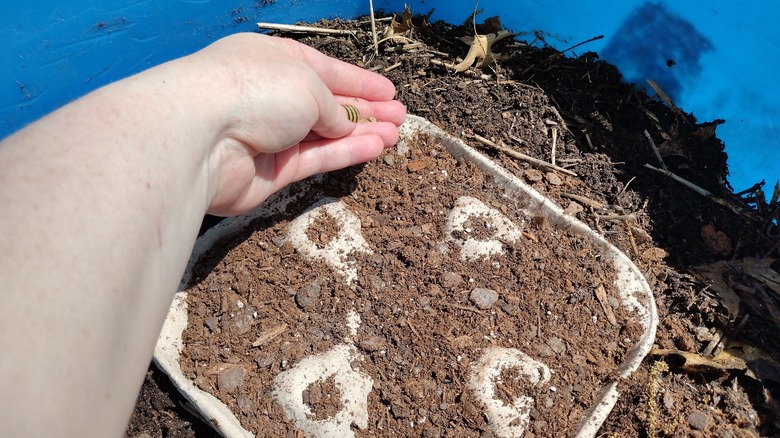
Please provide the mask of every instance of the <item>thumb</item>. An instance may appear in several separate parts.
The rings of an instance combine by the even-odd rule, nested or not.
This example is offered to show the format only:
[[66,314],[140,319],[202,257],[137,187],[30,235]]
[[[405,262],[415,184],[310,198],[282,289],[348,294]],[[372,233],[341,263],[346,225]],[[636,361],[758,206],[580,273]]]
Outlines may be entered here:
[[[318,119],[312,127],[311,131],[325,138],[340,138],[348,135],[353,132],[357,125],[356,121],[360,118],[358,110],[354,107],[348,108],[338,103],[336,99],[328,90],[325,96],[319,100],[319,115]],[[350,112],[358,114],[352,122],[350,119]]]

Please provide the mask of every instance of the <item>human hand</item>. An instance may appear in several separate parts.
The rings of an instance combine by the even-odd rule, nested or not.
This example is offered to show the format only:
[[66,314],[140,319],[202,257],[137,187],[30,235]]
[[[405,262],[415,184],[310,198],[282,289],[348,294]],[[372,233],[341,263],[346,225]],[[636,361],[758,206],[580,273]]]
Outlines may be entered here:
[[[0,360],[0,418],[3,436],[110,436],[122,433],[174,293],[189,258],[205,211],[229,216],[249,210],[289,182],[371,159],[396,142],[406,109],[393,98],[394,85],[381,76],[335,60],[296,42],[253,34],[227,37],[192,55],[168,62],[100,88],[66,105],[0,142],[0,231],[0,275],[4,305],[0,307],[0,350],[6,360]],[[380,123],[350,123],[340,102],[356,106],[364,118],[375,117]]]
[[[211,195],[210,214],[231,215],[250,210],[276,191],[290,183],[318,173],[339,169],[376,158],[384,148],[394,145],[398,138],[398,127],[405,118],[405,107],[393,98],[395,91],[393,84],[382,76],[326,56],[312,48],[290,40],[254,34],[239,34],[221,40],[191,56],[192,68],[212,68],[216,65],[226,71],[216,77],[229,86],[224,92],[230,94],[231,106],[222,112],[227,115],[212,150],[209,163]],[[363,119],[374,117],[378,122],[356,124],[349,121],[341,103],[357,107]]]

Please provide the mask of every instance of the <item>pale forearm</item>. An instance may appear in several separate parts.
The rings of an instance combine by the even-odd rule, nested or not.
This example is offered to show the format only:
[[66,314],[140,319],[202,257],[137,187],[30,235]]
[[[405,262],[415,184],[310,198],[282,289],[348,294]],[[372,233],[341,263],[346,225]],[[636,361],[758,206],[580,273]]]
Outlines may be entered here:
[[[95,430],[121,432],[123,427],[158,332],[190,252],[203,214],[209,205],[208,164],[210,142],[214,142],[220,123],[207,109],[196,110],[205,104],[191,75],[187,73],[185,59],[108,87],[72,104],[10,138],[0,146],[0,259],[3,303],[0,307],[0,345],[3,353],[0,374],[12,378],[0,380],[3,394],[18,394],[17,399],[2,399],[4,411],[0,413],[4,427],[39,425],[47,432],[61,430],[69,424],[46,424],[45,412],[70,411],[52,420],[70,419],[74,434],[93,421],[108,428]],[[39,435],[26,429],[16,431],[29,436]],[[37,416],[34,421],[25,421],[24,415]],[[42,385],[39,392],[29,385]]]

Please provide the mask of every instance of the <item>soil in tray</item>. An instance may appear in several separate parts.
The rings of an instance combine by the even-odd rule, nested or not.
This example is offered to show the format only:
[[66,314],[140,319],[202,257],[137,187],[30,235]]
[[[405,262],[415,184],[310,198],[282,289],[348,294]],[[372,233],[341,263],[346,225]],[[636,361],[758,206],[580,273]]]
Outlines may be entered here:
[[[201,388],[217,396],[231,408],[246,429],[258,434],[294,435],[295,427],[272,397],[274,378],[306,357],[327,352],[337,345],[354,345],[360,356],[350,367],[374,380],[368,399],[368,426],[358,436],[438,435],[479,436],[488,430],[484,405],[469,388],[473,367],[490,347],[517,349],[550,368],[549,381],[534,383],[516,367],[508,366],[494,377],[495,398],[510,406],[523,396],[533,397],[528,431],[542,436],[557,430],[562,436],[575,427],[603,384],[616,375],[616,369],[641,334],[641,328],[630,321],[631,314],[620,305],[613,266],[593,243],[568,231],[552,227],[543,217],[527,214],[484,173],[469,163],[455,161],[443,147],[422,134],[413,139],[408,156],[392,151],[361,168],[330,174],[322,185],[312,185],[312,193],[283,216],[254,222],[247,232],[215,248],[194,270],[200,281],[188,290],[189,321],[181,360],[183,372]],[[353,282],[330,263],[300,254],[288,237],[292,222],[319,195],[337,199],[360,221],[359,231],[370,250],[352,250],[343,269],[355,273]],[[498,236],[495,217],[476,211],[455,231],[444,230],[447,216],[465,195],[479,200],[480,205],[516,225],[519,239],[500,238],[502,253],[463,260],[459,240],[487,241]],[[314,382],[302,395],[314,419],[330,418],[342,408],[338,389],[330,378]],[[304,233],[314,246],[322,250],[341,236],[344,221],[331,210],[314,218]],[[359,327],[350,334],[349,312],[359,315]],[[598,291],[606,292],[606,301],[597,299]]]
[[[474,34],[471,22],[459,27],[437,22],[425,25],[420,17],[413,17],[414,41],[422,45],[382,43],[379,56],[373,57],[369,21],[322,21],[315,26],[358,29],[357,38],[287,34],[330,55],[384,74],[396,84],[399,98],[413,114],[424,116],[440,127],[464,137],[473,147],[481,145],[468,137],[475,133],[547,162],[553,158],[551,121],[558,123],[556,163],[577,173],[577,177],[559,179],[502,153],[488,152],[493,158],[585,222],[626,253],[642,269],[656,296],[661,321],[656,338],[656,347],[697,354],[706,351],[717,337],[723,346],[734,341],[744,353],[759,347],[779,360],[778,323],[753,291],[767,291],[766,285],[730,275],[727,280],[742,301],[738,315],[732,315],[710,285],[694,275],[692,267],[722,260],[776,256],[775,241],[765,239],[759,226],[645,167],[645,163],[659,165],[645,135],[645,129],[654,139],[669,169],[715,194],[750,209],[725,183],[728,175],[723,145],[714,132],[718,122],[701,123],[692,115],[673,110],[638,87],[622,82],[619,70],[590,53],[588,44],[563,54],[543,44],[545,38],[554,38],[541,30],[500,41],[493,51],[509,56],[506,61],[457,75],[439,62],[457,63],[469,50],[458,38]],[[620,400],[600,432],[605,436],[675,436],[684,437],[779,436],[780,373],[763,358],[747,370],[690,370],[664,355],[651,355],[630,380],[622,383]],[[127,431],[128,436],[211,437],[215,433],[194,419],[166,377],[152,366]],[[363,355],[386,348],[378,336],[363,340]],[[715,247],[705,236],[708,229],[731,245]],[[453,320],[458,307],[428,305]],[[442,380],[442,390],[449,398],[459,383]],[[440,409],[429,412],[429,419],[448,412],[449,405],[440,404]],[[464,293],[447,295],[450,304],[463,303]],[[653,372],[666,361],[670,372]],[[497,31],[497,27],[482,28],[477,18],[480,33]],[[501,297],[492,308],[494,312],[506,298]],[[566,194],[575,194],[585,200],[574,201]],[[275,300],[262,305],[281,307]],[[214,218],[207,218],[206,226],[214,225]],[[770,373],[750,374],[762,368]],[[415,344],[424,338],[413,334]]]

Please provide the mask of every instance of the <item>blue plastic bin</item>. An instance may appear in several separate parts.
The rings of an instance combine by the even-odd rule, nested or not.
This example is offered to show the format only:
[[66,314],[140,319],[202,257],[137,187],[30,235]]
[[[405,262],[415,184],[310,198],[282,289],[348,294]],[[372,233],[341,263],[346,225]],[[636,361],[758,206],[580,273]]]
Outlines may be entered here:
[[[679,106],[692,113],[701,121],[724,118],[728,122],[718,128],[718,135],[726,143],[733,187],[739,191],[764,178],[771,186],[780,176],[780,166],[773,155],[780,132],[780,92],[773,83],[780,66],[780,28],[775,22],[780,3],[770,2],[748,5],[725,0],[636,2],[573,0],[514,2],[483,0],[479,5],[484,17],[500,15],[505,26],[516,32],[543,30],[546,42],[562,49],[601,34],[606,37],[578,48],[575,52],[596,51],[605,59],[619,66],[627,79],[641,83],[648,77],[662,85]],[[32,0],[25,2],[0,2],[0,34],[5,38],[0,58],[0,139],[50,111],[102,85],[198,49],[223,36],[236,32],[256,30],[256,21],[287,23],[337,17],[351,18],[368,12],[368,0],[268,0],[246,1],[176,0],[161,2],[134,0],[104,0],[98,3],[81,0]],[[399,12],[407,2],[415,13],[426,13],[434,7],[433,19],[462,23],[474,9],[473,0],[421,0],[409,1],[375,0],[374,8]]]

